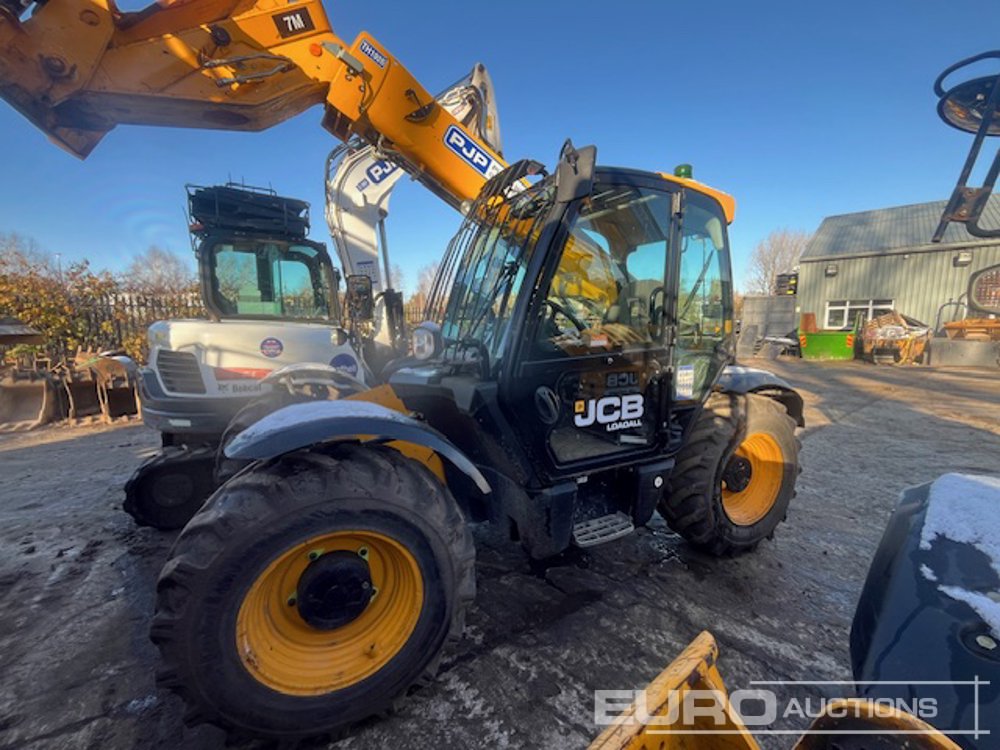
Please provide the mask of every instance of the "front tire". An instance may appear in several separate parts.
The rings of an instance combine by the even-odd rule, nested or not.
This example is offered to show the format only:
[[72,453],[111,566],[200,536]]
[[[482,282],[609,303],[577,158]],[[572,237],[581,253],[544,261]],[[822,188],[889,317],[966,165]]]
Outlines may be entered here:
[[165,665],[159,682],[179,693],[189,705],[188,723],[209,722],[238,733],[277,738],[295,738],[336,733],[386,708],[411,686],[432,677],[448,637],[460,637],[466,608],[475,593],[473,542],[458,506],[446,488],[422,466],[387,447],[340,446],[331,456],[302,450],[253,467],[224,485],[181,533],[158,582],[156,612],[151,632]]
[[770,538],[787,513],[788,506],[795,493],[795,484],[799,471],[799,443],[795,435],[795,423],[780,403],[762,395],[717,393],[710,396],[685,445],[676,458],[675,468],[668,482],[668,492],[658,507],[671,528],[697,547],[715,555],[731,555],[753,550],[764,538]]

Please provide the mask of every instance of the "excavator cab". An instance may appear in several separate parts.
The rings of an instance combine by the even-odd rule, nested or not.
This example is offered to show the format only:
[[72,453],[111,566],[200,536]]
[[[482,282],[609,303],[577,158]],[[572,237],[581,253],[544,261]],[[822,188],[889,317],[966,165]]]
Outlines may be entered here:
[[281,319],[339,323],[340,313],[338,295],[339,276],[323,244],[307,239],[310,223],[308,202],[277,195],[276,191],[231,184],[210,187],[188,186],[188,208],[192,240],[198,261],[203,300],[210,313],[218,319]]
[[339,318],[337,287],[339,275],[333,266],[323,244],[303,239],[291,241],[281,238],[247,237],[228,235],[213,235],[202,240],[198,247],[199,268],[203,287],[203,297],[210,312],[219,318],[271,319],[337,322]]

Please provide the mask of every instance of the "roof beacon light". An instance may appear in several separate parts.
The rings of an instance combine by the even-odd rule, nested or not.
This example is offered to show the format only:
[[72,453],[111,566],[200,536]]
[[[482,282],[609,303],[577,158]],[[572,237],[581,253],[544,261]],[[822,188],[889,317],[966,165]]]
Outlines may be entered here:
[[683,163],[676,166],[673,173],[675,177],[686,179],[693,179],[693,169],[691,164]]

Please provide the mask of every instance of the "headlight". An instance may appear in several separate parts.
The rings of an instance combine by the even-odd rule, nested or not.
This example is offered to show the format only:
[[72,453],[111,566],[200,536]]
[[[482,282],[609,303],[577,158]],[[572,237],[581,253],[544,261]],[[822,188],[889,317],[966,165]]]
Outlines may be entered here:
[[427,321],[421,324],[413,330],[412,337],[412,346],[413,356],[419,360],[428,360],[439,353],[441,340],[440,333],[440,327],[435,323]]

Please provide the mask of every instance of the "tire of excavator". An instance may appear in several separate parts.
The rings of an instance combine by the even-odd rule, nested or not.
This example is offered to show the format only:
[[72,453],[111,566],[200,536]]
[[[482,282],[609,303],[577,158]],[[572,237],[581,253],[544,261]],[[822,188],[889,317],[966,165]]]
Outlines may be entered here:
[[123,508],[139,526],[146,526],[166,531],[180,529],[193,517],[216,488],[214,474],[216,447],[212,445],[187,446],[175,444],[162,449],[138,468],[126,484]]

